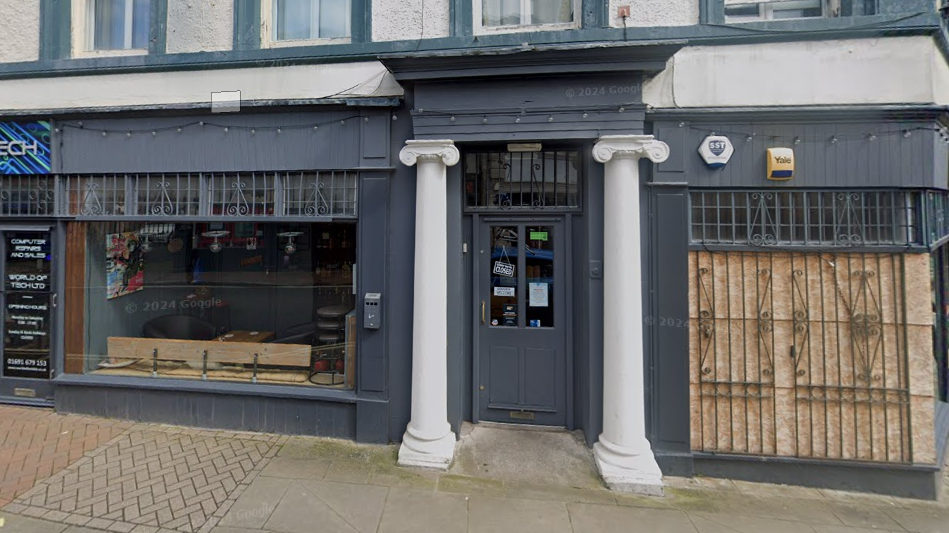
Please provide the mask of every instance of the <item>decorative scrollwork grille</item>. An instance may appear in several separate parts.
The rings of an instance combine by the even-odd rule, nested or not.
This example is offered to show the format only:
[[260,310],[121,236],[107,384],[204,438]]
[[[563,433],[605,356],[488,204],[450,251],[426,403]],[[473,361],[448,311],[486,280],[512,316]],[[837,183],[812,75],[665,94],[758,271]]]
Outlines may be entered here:
[[922,229],[922,193],[918,191],[837,191],[777,190],[762,190],[710,191],[694,190],[691,194],[692,243],[728,245],[772,246],[793,245],[832,247],[925,245],[927,240]]
[[54,176],[41,176],[25,175],[4,178],[0,184],[0,215],[13,216],[50,216],[54,214],[55,202],[55,189],[56,185]]
[[305,172],[288,174],[284,190],[287,213],[292,216],[323,217],[355,217],[357,213],[357,182],[355,173],[343,171],[326,171],[322,172]]
[[578,150],[549,150],[532,152],[470,152],[465,154],[463,166],[465,206],[468,210],[574,210],[580,207],[580,195],[582,175],[582,159]]
[[[914,461],[914,442],[925,442],[925,428],[911,428],[910,356],[931,366],[932,352],[918,345],[910,355],[910,343],[932,337],[925,312],[907,311],[908,290],[904,282],[908,268],[918,277],[928,271],[926,254],[814,253],[731,251],[724,252],[692,251],[690,258],[693,327],[691,352],[692,356],[693,448],[710,452],[905,463]],[[916,394],[922,394],[933,380],[914,374]]]

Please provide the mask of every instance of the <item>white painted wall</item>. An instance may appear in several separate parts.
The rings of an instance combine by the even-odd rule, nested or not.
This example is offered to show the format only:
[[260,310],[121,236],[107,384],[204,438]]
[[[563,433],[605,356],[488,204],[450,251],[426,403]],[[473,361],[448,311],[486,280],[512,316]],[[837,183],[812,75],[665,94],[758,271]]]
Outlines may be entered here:
[[625,22],[625,27],[656,27],[694,25],[699,23],[699,0],[610,0],[609,20],[612,27],[624,27],[624,22],[622,18],[617,17],[618,8],[622,6],[631,6],[631,15]]
[[34,61],[39,59],[40,23],[40,0],[0,0],[0,55],[0,63]]
[[402,90],[380,62],[357,63],[267,67],[224,70],[203,70],[184,72],[160,72],[81,76],[58,78],[54,84],[47,78],[7,80],[0,81],[0,116],[6,111],[90,109],[94,108],[186,104],[206,104],[210,110],[211,92],[240,91],[242,101],[254,101],[308,99],[338,97],[401,96]]
[[412,40],[423,38],[437,38],[449,36],[450,18],[448,0],[373,0],[372,7],[372,41]]
[[934,102],[941,105],[949,105],[949,65],[940,52],[937,46],[933,46],[931,56],[931,66],[932,70]]
[[[670,62],[669,72],[650,80],[644,88],[644,102],[655,107],[724,107],[858,104],[948,103],[949,75],[941,58],[933,58],[938,53],[934,39],[928,36],[869,39],[778,43],[707,47],[688,47],[678,52]],[[938,75],[939,82],[934,84],[934,75]],[[940,69],[934,73],[935,65],[941,65]]]
[[167,34],[167,53],[231,50],[233,45],[233,10],[234,0],[168,0]]

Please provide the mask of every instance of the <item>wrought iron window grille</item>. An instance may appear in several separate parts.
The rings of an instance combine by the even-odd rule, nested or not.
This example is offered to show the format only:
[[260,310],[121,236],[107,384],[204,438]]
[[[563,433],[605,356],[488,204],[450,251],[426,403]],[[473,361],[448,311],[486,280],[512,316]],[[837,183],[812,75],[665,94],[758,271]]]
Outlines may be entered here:
[[947,235],[948,228],[945,218],[945,194],[915,190],[700,190],[691,191],[691,243],[699,245],[717,245],[779,248],[800,246],[832,249],[882,246],[893,247],[915,247],[928,246]]
[[582,158],[577,150],[548,150],[546,151],[516,152],[492,151],[466,153],[463,162],[465,209],[471,211],[499,211],[577,210],[581,207],[582,173]]
[[130,217],[155,218],[181,217],[202,218],[356,218],[358,214],[358,173],[351,171],[306,171],[296,172],[125,174],[41,176],[16,176],[0,178],[0,216],[13,216],[101,218]]

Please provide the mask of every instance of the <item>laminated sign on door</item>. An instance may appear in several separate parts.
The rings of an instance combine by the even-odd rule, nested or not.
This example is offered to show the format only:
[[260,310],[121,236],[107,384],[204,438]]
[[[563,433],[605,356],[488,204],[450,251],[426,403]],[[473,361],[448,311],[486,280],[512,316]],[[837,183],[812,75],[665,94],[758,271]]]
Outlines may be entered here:
[[495,261],[493,269],[493,272],[495,275],[507,277],[514,277],[515,270],[515,266],[512,264],[499,261]]

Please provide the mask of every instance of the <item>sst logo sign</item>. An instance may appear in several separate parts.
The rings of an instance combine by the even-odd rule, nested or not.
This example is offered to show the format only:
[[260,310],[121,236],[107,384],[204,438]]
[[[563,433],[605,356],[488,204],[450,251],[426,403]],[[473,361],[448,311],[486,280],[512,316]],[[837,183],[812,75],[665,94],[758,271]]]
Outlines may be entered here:
[[710,135],[703,140],[699,147],[699,153],[709,168],[719,168],[723,167],[727,164],[734,152],[733,146],[730,140],[724,136]]

